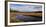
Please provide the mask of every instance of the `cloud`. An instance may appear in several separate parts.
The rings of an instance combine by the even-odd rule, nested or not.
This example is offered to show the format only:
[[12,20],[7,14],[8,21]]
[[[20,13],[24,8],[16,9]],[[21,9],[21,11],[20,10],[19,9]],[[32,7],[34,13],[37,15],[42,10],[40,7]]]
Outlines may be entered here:
[[10,8],[13,10],[14,10],[22,12],[27,12],[38,11],[42,11],[42,6],[40,5],[30,5],[18,4],[13,4],[9,6],[11,7]]

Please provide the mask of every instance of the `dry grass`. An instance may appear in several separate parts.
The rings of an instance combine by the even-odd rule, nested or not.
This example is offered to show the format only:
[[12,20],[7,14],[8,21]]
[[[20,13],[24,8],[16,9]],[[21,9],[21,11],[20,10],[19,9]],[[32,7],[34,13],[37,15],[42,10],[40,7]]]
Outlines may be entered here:
[[10,15],[10,22],[16,22],[16,14],[26,15],[37,16],[42,16],[42,13],[23,13],[15,12],[11,12]]

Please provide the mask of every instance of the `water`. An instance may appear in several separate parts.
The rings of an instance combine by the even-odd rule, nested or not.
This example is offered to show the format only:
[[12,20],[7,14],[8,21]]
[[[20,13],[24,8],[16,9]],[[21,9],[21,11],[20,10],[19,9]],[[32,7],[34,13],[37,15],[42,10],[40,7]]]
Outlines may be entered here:
[[18,15],[16,15],[16,21],[18,18],[18,20],[26,22],[35,21],[42,21],[42,17],[30,16]]

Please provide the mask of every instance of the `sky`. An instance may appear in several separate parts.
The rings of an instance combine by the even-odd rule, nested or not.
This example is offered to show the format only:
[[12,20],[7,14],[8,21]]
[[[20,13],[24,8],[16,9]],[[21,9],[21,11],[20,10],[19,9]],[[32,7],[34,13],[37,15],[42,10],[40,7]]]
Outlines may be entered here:
[[13,10],[19,11],[22,12],[27,12],[38,11],[42,11],[42,5],[34,5],[22,4],[10,4],[10,8]]

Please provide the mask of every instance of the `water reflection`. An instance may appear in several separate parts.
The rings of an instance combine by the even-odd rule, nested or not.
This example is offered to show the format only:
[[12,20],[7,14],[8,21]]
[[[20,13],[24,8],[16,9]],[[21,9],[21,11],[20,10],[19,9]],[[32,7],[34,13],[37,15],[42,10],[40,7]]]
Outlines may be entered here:
[[16,20],[27,22],[36,21],[42,21],[42,17],[40,16],[30,16],[20,15],[16,15]]

